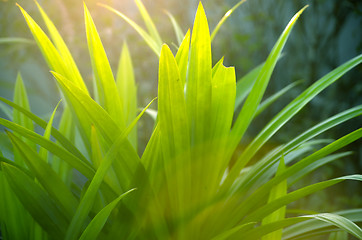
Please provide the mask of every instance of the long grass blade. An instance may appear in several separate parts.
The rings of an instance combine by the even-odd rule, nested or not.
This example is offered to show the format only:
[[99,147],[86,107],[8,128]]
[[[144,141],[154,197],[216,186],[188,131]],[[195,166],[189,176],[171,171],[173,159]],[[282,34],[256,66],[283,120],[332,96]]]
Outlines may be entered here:
[[[287,195],[287,180],[285,180],[280,183],[272,188],[270,192],[268,201],[267,205],[271,203],[275,200],[277,201],[279,199]],[[262,225],[265,225],[274,222],[279,221],[285,218],[286,206],[287,205],[281,205],[283,206],[275,211],[268,215],[266,212],[265,216],[262,221]],[[282,231],[278,230],[262,237],[262,240],[272,240],[281,239],[282,235]],[[280,175],[285,169],[284,157],[282,157],[280,161],[276,175]]]
[[25,44],[34,44],[36,43],[32,40],[24,38],[14,37],[3,37],[1,38],[0,39],[0,44],[12,44],[16,43]]
[[136,189],[131,189],[121,195],[106,206],[98,213],[97,214],[87,226],[87,227],[82,234],[79,239],[82,240],[93,240],[97,239],[98,234],[100,233],[108,218],[112,211],[117,205],[120,201],[123,198]]
[[[311,219],[306,221],[296,224],[285,229],[284,228],[283,235],[283,239],[298,239],[298,237],[302,238],[303,239],[307,239],[309,234],[320,235],[327,233],[325,229],[330,225],[327,222],[318,220],[319,219]],[[351,210],[347,210],[335,212],[333,214],[346,218],[353,222],[362,222],[362,209],[349,209]],[[335,229],[330,229],[331,232]]]
[[328,86],[337,80],[352,68],[362,62],[362,55],[359,55],[339,67],[326,75],[319,80],[311,86],[289,104],[272,119],[264,128],[254,139],[248,146],[243,153],[239,157],[235,166],[235,172],[240,171],[248,162],[267,140],[278,130],[291,118],[298,112],[320,92]]
[[224,23],[231,15],[240,5],[246,1],[247,0],[241,0],[236,4],[229,10],[228,10],[218,23],[215,28],[211,34],[211,40],[212,42],[221,27]]
[[188,63],[189,56],[190,38],[190,29],[189,29],[186,34],[182,41],[182,42],[178,50],[175,58],[178,65],[179,71],[183,86],[185,86],[186,82],[186,78]]
[[148,12],[143,4],[141,0],[135,0],[135,2],[140,12],[146,26],[150,35],[157,45],[162,45],[163,43],[160,36],[158,31],[153,22],[152,18],[150,17]]
[[170,196],[171,206],[176,216],[179,217],[181,213],[185,212],[185,204],[190,201],[190,196],[185,196],[185,190],[191,188],[190,158],[189,155],[191,141],[190,143],[189,127],[183,88],[177,64],[170,49],[165,44],[161,51],[159,70],[159,81],[158,96],[159,94],[158,108],[159,128],[162,133],[160,137],[164,162],[166,177],[168,184],[168,191]]
[[[82,229],[81,229],[88,215],[95,200],[96,195],[102,182],[104,177],[108,170],[111,166],[114,160],[117,156],[119,149],[126,141],[128,135],[136,124],[145,111],[147,109],[144,109],[131,124],[131,125],[126,128],[113,144],[102,161],[93,178],[81,201],[71,222],[67,231],[65,239],[69,240],[72,239],[77,239]],[[146,107],[147,108],[153,101]]]
[[[46,139],[50,140],[52,126],[56,111],[61,101],[56,105],[56,106],[51,116],[46,128],[45,129],[44,135],[43,135]],[[40,148],[39,151],[39,156],[44,160],[47,162],[48,160],[48,151],[46,149],[42,148]]]
[[88,178],[92,178],[94,171],[90,166],[88,162],[88,164],[63,148],[43,137],[25,128],[11,122],[7,120],[0,118],[0,125],[10,129],[18,133],[22,136],[45,148],[65,161],[70,165],[79,171]]
[[68,78],[72,79],[77,86],[83,90],[88,93],[87,87],[86,86],[83,80],[76,64],[69,50],[61,36],[51,20],[50,19],[37,1],[35,1],[43,19],[47,27],[51,37],[55,45],[65,64]]
[[[275,45],[274,46],[258,76],[258,77],[239,114],[235,122],[231,132],[232,144],[231,149],[234,149],[242,138],[246,130],[254,117],[262,97],[267,86],[278,59],[285,44],[294,25],[299,17],[307,6],[296,13],[290,21]],[[231,184],[239,174],[240,170],[245,166],[245,161],[238,160],[230,171],[224,183],[227,186]]]
[[244,181],[240,182],[239,186],[247,187],[248,183],[252,183],[254,179],[259,179],[262,174],[269,168],[269,166],[276,163],[282,153],[286,154],[290,152],[297,147],[318,135],[337,125],[342,123],[355,117],[362,115],[362,106],[358,106],[335,115],[309,129],[303,133],[296,137],[291,141],[286,144],[259,161],[247,174]]
[[181,45],[183,38],[184,40],[185,35],[182,30],[180,26],[175,18],[170,12],[166,11],[165,11],[168,16],[169,17],[174,29],[178,45],[179,46]]
[[49,197],[43,189],[37,184],[27,175],[20,170],[13,166],[9,165],[5,163],[2,163],[2,168],[6,178],[9,184],[14,192],[17,196],[20,201],[32,216],[53,239],[63,239],[68,224],[67,220],[63,214],[57,207],[55,203]]
[[[133,66],[129,50],[126,42],[123,46],[119,63],[117,71],[116,83],[118,88],[118,92],[122,102],[123,106],[123,116],[125,117],[125,121],[126,125],[129,125],[137,115],[137,88],[134,75]],[[135,127],[133,131],[130,133],[129,140],[135,149],[137,149],[137,143],[138,139],[137,134],[137,127]]]
[[258,107],[256,114],[255,112],[255,117],[256,117],[269,107],[272,104],[276,101],[286,93],[302,82],[303,81],[298,81],[288,85],[268,98],[263,101]]
[[211,85],[212,77],[211,44],[207,19],[202,5],[200,1],[196,15],[193,30],[191,41],[190,55],[186,86],[186,102],[189,118],[190,118],[192,135],[192,143],[196,145],[204,143],[208,139],[209,131],[209,123],[211,108]]
[[257,79],[258,76],[264,65],[265,64],[260,64],[260,65],[256,67],[249,72],[247,74],[237,81],[236,86],[236,95],[235,106],[235,110],[238,109],[241,104],[250,92]]
[[[54,138],[66,149],[73,154],[84,161],[88,161],[87,160],[81,152],[66,138],[63,134],[53,127],[52,126],[52,131],[51,133]],[[12,107],[22,113],[22,114],[30,119],[39,126],[44,129],[46,129],[48,123],[37,116],[26,109],[2,97],[0,97],[0,101],[1,101]]]
[[95,76],[100,104],[109,114],[114,120],[117,125],[122,129],[125,127],[125,121],[122,109],[123,109],[119,96],[116,85],[110,65],[101,41],[94,23],[92,18],[85,4],[84,5],[84,14],[86,27],[87,37],[89,52],[91,58],[92,68]]
[[26,144],[22,140],[18,138],[14,135],[8,132],[8,135],[12,142],[20,152],[24,160],[31,171],[36,177],[39,182],[44,188],[44,189],[54,200],[61,208],[69,221],[73,215],[78,204],[78,202],[66,185],[65,185],[56,173],[43,159]]
[[101,6],[109,10],[122,18],[134,28],[141,36],[153,51],[159,58],[160,55],[162,44],[158,44],[151,36],[150,34],[149,34],[144,30],[136,23],[125,15],[118,11],[113,8],[103,4],[98,4]]

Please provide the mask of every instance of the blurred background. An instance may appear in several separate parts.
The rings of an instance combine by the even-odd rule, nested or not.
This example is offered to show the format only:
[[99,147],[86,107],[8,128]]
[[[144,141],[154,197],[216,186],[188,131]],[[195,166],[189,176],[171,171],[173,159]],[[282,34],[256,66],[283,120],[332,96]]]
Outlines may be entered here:
[[[236,10],[223,26],[213,42],[213,59],[214,63],[225,55],[225,64],[235,66],[238,79],[266,59],[269,52],[291,17],[306,4],[311,5],[303,14],[293,30],[284,50],[284,57],[279,61],[265,96],[267,97],[291,83],[301,79],[303,82],[287,94],[256,119],[248,134],[251,138],[281,109],[306,88],[331,70],[362,52],[362,0],[317,0],[313,1],[293,0],[272,1],[264,0],[249,0]],[[120,18],[97,5],[97,1],[112,6],[143,26],[142,18],[133,0],[85,0],[95,22],[112,66],[115,71],[123,42],[127,41],[131,54],[138,86],[139,106],[144,106],[157,95],[157,82],[158,58],[131,27]],[[61,97],[57,93],[55,83],[43,58],[35,43],[13,42],[0,42],[0,96],[12,99],[16,75],[20,71],[28,91],[32,111],[46,120]],[[272,142],[263,149],[267,151],[282,143],[287,141],[320,121],[337,113],[362,103],[362,66],[359,65],[340,80],[325,90],[307,106],[270,141]],[[82,1],[78,0],[38,0],[40,4],[51,18],[64,38],[72,53],[84,78],[90,87],[92,75],[86,41]],[[184,32],[191,28],[198,2],[197,0],[142,0],[160,32],[163,40],[170,45],[177,42],[171,23],[164,10],[168,11],[174,15]],[[325,211],[333,211],[338,209],[362,207],[361,183],[349,181],[307,198],[297,203],[308,210]],[[15,3],[19,4],[43,27],[40,14],[34,2],[26,0],[0,0],[0,38],[17,37],[33,40],[24,19]],[[354,151],[353,155],[323,167],[308,179],[313,181],[362,172],[362,144],[359,140],[345,149]],[[224,14],[239,1],[235,0],[209,0],[203,2],[211,31]],[[362,126],[360,117],[336,127],[319,137],[336,139]],[[139,130],[140,146],[144,146],[149,138],[153,125],[152,119],[147,116],[141,120]],[[8,144],[2,134],[0,144]],[[4,112],[0,112],[1,117],[6,117]]]

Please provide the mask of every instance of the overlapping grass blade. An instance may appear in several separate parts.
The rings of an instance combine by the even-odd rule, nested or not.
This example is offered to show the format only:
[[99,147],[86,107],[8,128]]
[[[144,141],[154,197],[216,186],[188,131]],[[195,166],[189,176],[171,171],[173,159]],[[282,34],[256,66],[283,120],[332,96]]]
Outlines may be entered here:
[[[287,180],[285,180],[280,183],[272,188],[269,194],[269,197],[267,205],[284,197],[287,193]],[[270,214],[267,213],[263,216],[265,216],[262,220],[262,225],[265,225],[274,222],[279,221],[285,218],[286,206],[287,205],[281,205],[281,207]],[[262,237],[262,240],[270,240],[281,239],[282,235],[282,231],[280,228],[280,230],[270,233]],[[282,157],[280,161],[276,175],[280,175],[285,169],[284,157]]]
[[120,200],[136,189],[131,189],[121,195],[106,206],[98,213],[97,214],[87,226],[87,227],[82,234],[79,239],[82,240],[88,240],[97,239],[98,234],[100,233],[110,214],[115,207],[116,207]]
[[[9,239],[20,240],[28,238],[32,227],[30,223],[34,223],[31,217],[19,201],[9,185],[3,172],[1,165],[6,159],[1,156],[0,159],[0,220],[1,234],[4,239]],[[14,162],[9,160],[9,164],[15,165]]]
[[42,188],[31,179],[28,175],[24,173],[20,170],[13,166],[9,165],[5,163],[2,163],[2,168],[6,178],[9,184],[14,192],[17,196],[20,201],[31,215],[53,239],[63,239],[68,223],[67,219],[52,200]]
[[250,213],[243,221],[244,222],[252,221],[256,221],[264,217],[282,207],[305,196],[309,195],[313,193],[334,185],[341,182],[345,180],[357,180],[361,181],[362,175],[352,175],[333,179],[316,183],[302,188],[294,191],[271,201],[261,207]]
[[125,15],[118,11],[113,8],[103,4],[98,4],[101,6],[109,10],[122,18],[134,28],[141,36],[153,51],[159,58],[160,55],[162,44],[158,44],[156,40],[152,38],[153,37],[144,30],[136,23]]
[[[294,225],[287,228],[283,231],[283,239],[295,239],[299,237],[305,239],[307,239],[309,234],[319,235],[321,234],[325,234],[326,232],[326,228],[330,225],[326,222],[325,222],[315,219],[311,219]],[[340,211],[333,213],[334,214],[346,218],[353,222],[362,222],[362,209],[352,209],[348,210]]]
[[211,239],[214,240],[222,240],[227,239],[232,236],[237,234],[239,232],[243,232],[253,228],[257,223],[258,222],[250,222],[245,224],[239,225],[218,235],[215,237]]
[[66,150],[62,147],[47,139],[21,126],[7,120],[0,118],[0,124],[7,128],[8,128],[18,133],[22,136],[43,147],[68,163],[68,164],[76,169],[88,178],[92,177],[95,171],[90,167],[89,162],[84,161]]
[[[50,140],[52,126],[56,111],[60,103],[60,101],[55,108],[46,127],[45,130],[43,137],[49,140]],[[39,156],[44,160],[47,162],[48,160],[48,151],[46,149],[42,148],[40,148],[39,151]]]
[[[83,121],[83,125],[88,135],[88,140],[89,142],[91,126],[93,125],[97,130],[104,141],[104,146],[106,150],[113,144],[116,139],[122,132],[106,111],[80,89],[62,76],[54,72],[53,74],[57,80],[64,94],[71,104],[77,107],[76,113],[79,119]],[[118,151],[120,153],[118,161],[114,165],[116,171],[122,172],[126,175],[120,174],[116,175],[124,180],[119,182],[127,188],[127,183],[133,178],[128,175],[132,175],[137,168],[140,161],[139,156],[128,140],[127,140]]]
[[189,29],[186,34],[182,41],[182,42],[178,50],[175,58],[179,69],[180,75],[182,81],[183,87],[186,83],[186,78],[188,63],[189,56],[190,38],[190,29]]
[[34,38],[44,57],[47,63],[50,68],[51,69],[60,73],[65,76],[68,76],[67,68],[61,56],[58,51],[50,40],[47,36],[39,26],[23,8],[19,5],[17,5],[20,9],[32,33]]
[[61,179],[57,174],[39,155],[20,139],[11,133],[7,133],[12,142],[14,146],[18,149],[22,156],[25,162],[31,171],[35,176],[44,189],[49,195],[57,204],[62,210],[69,221],[73,215],[78,204],[78,202],[66,185],[63,183]]
[[288,85],[271,96],[263,101],[258,107],[256,114],[255,112],[255,117],[256,117],[265,110],[272,104],[276,101],[286,93],[290,90],[292,89],[299,84],[303,82],[302,81],[298,81]]
[[320,92],[328,86],[337,80],[352,68],[362,62],[362,55],[359,55],[329,73],[323,77],[307,89],[300,95],[289,104],[273,118],[253,140],[239,157],[233,171],[237,172],[241,170],[261,147],[265,142],[291,118]]
[[353,152],[344,152],[340,153],[332,154],[326,157],[319,159],[312,164],[304,168],[305,169],[301,172],[296,173],[291,176],[288,181],[290,183],[287,185],[292,185],[299,180],[308,174],[309,174],[320,167],[325,165],[333,161],[338,160],[347,156],[352,155]]
[[159,46],[163,44],[163,41],[162,41],[157,29],[154,24],[152,19],[149,15],[141,0],[135,0],[135,4],[136,3],[139,10],[146,26],[150,35],[157,45],[159,45]]
[[5,156],[0,156],[0,163],[3,162],[7,164],[15,167],[19,169],[28,175],[28,176],[33,178],[34,176],[34,174],[25,167],[27,166],[23,166],[18,164],[12,160],[9,159],[4,157]]
[[[28,111],[30,111],[30,106],[25,86],[24,85],[21,75],[18,73],[15,85],[14,94],[14,103],[17,104],[22,107]],[[16,109],[14,109],[13,112],[13,122],[18,124],[32,131],[34,130],[34,127],[33,122]],[[33,149],[35,146],[33,143],[32,145]]]
[[217,139],[226,137],[230,130],[233,118],[235,97],[236,92],[235,85],[236,80],[235,77],[235,71],[234,67],[225,67],[223,64],[223,59],[221,59],[218,64],[217,70],[215,65],[213,69],[212,82],[212,96],[211,123],[211,127],[210,131],[213,133],[213,137]]
[[246,1],[247,0],[241,0],[236,4],[229,10],[228,10],[218,23],[215,28],[211,34],[211,40],[212,42],[214,38],[218,32],[220,28],[224,23],[230,16],[240,5]]
[[362,106],[360,105],[342,112],[333,116],[309,129],[281,147],[269,155],[259,161],[247,174],[244,181],[240,182],[239,186],[243,188],[248,186],[248,183],[252,183],[253,179],[257,179],[268,169],[270,165],[274,164],[278,159],[282,153],[287,154],[301,144],[335,126],[353,118],[362,115]]
[[186,209],[185,204],[190,201],[190,196],[185,196],[185,190],[191,188],[190,158],[188,154],[190,151],[190,136],[189,123],[186,108],[186,103],[184,97],[183,87],[176,61],[167,45],[164,45],[161,51],[159,71],[159,86],[158,91],[159,101],[158,108],[159,128],[161,132],[160,140],[161,142],[166,178],[168,185],[168,191],[171,203],[172,210],[177,217]]
[[170,12],[166,11],[165,11],[168,16],[169,17],[175,32],[176,37],[178,45],[179,46],[181,45],[183,38],[184,40],[185,35],[182,30],[180,26],[175,18]]
[[82,229],[81,229],[88,215],[95,200],[96,195],[102,182],[104,177],[111,166],[114,160],[117,156],[119,149],[127,140],[126,139],[128,135],[136,124],[147,108],[153,101],[137,116],[137,117],[121,134],[115,141],[108,151],[106,155],[102,160],[92,180],[81,201],[71,222],[67,231],[65,239],[77,239]]
[[329,225],[333,225],[337,227],[350,233],[358,238],[362,238],[362,230],[355,224],[348,219],[338,215],[334,214],[326,213],[310,215],[285,219],[277,222],[271,223],[267,225],[261,226],[251,230],[239,236],[246,239],[257,239],[272,231],[284,228],[292,225],[303,224],[304,221],[308,219],[314,219],[325,222]]
[[279,175],[275,177],[256,190],[254,193],[249,196],[237,210],[234,209],[235,216],[244,216],[255,208],[262,201],[264,196],[268,193],[270,188],[286,179],[296,173],[305,171],[303,170],[317,160],[326,156],[334,152],[356,140],[362,137],[362,129],[359,129],[337,140],[332,143],[301,160],[295,164],[289,167]]
[[225,160],[225,152],[227,148],[227,142],[226,140],[230,130],[233,118],[235,98],[236,89],[235,88],[235,69],[232,67],[225,67],[223,64],[223,58],[213,67],[212,78],[212,93],[211,108],[210,129],[209,128],[212,143],[211,148],[214,150],[209,150],[210,154],[210,159],[212,159],[213,164],[207,163],[202,167],[204,172],[208,172],[207,176],[204,177],[204,181],[208,186],[210,193],[216,190],[219,186],[220,181],[227,163]]
[[341,216],[329,213],[322,213],[324,214],[319,214],[312,216],[315,218],[321,221],[323,221],[332,225],[334,225],[341,229],[342,229],[346,231],[351,234],[360,239],[362,239],[362,229],[357,225],[348,219]]
[[5,115],[9,120],[13,120],[13,116],[12,111],[9,106],[6,105],[2,102],[0,102],[0,109]]
[[251,90],[258,76],[264,65],[265,64],[261,64],[253,69],[240,79],[237,81],[236,86],[236,93],[235,106],[235,110],[239,108],[239,107],[243,101],[247,96]]
[[[35,1],[43,19],[47,27],[51,37],[66,67],[67,75],[64,76],[66,76],[70,79],[72,79],[77,86],[83,90],[88,93],[87,87],[86,86],[83,80],[76,64],[69,50],[61,36],[51,20],[50,19],[37,1]],[[54,69],[52,69],[56,71],[58,70]]]
[[[126,42],[123,46],[119,63],[117,71],[116,83],[118,88],[118,92],[123,106],[123,116],[125,117],[125,121],[126,125],[129,125],[137,115],[137,88],[134,75],[133,66],[129,50]],[[137,133],[137,127],[136,125],[130,134],[129,138],[128,138],[131,143],[136,150],[137,148],[137,140],[138,142]]]
[[[84,161],[87,161],[85,157],[82,154],[63,134],[53,127],[52,126],[52,131],[51,133],[54,138],[66,149],[73,154]],[[0,97],[0,101],[1,101],[12,107],[20,112],[25,116],[26,116],[33,121],[38,125],[44,129],[46,129],[47,125],[48,125],[46,121],[43,120],[37,116],[26,109],[4,98]]]
[[192,33],[188,71],[186,85],[186,103],[190,124],[192,134],[191,138],[194,145],[205,143],[209,137],[210,122],[209,122],[211,111],[211,85],[212,77],[211,44],[208,24],[207,21],[203,6],[200,1],[196,15]]
[[[235,122],[231,132],[231,136],[232,140],[231,145],[231,149],[234,150],[237,145],[242,138],[246,130],[254,117],[262,97],[270,79],[272,73],[283,48],[295,23],[307,6],[306,6],[297,13],[292,18],[274,46],[258,76],[258,77],[239,114]],[[244,161],[238,160],[230,171],[224,183],[225,186],[229,186],[236,178],[239,174],[240,170],[245,166]]]
[[100,105],[108,112],[111,117],[119,127],[121,129],[125,128],[125,119],[122,111],[123,107],[117,89],[116,85],[110,65],[101,41],[96,28],[94,24],[93,20],[85,4],[84,5],[84,13],[87,36],[88,46],[91,59],[92,67],[97,85],[97,89]]

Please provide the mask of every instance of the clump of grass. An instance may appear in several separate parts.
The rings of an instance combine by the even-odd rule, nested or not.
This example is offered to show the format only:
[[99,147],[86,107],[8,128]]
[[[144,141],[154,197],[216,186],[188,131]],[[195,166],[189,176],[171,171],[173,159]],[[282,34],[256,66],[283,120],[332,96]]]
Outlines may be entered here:
[[[313,140],[316,136],[339,124],[362,114],[362,106],[358,106],[333,116],[292,138],[260,159],[255,159],[258,152],[273,135],[319,93],[362,61],[362,55],[354,58],[322,77],[282,109],[247,146],[234,163],[230,164],[235,150],[255,117],[295,84],[288,86],[265,101],[261,101],[275,66],[294,25],[305,8],[296,13],[284,30],[265,62],[236,83],[234,67],[223,66],[223,58],[212,67],[211,42],[219,28],[232,11],[227,13],[210,35],[207,19],[202,4],[198,7],[192,32],[184,34],[170,13],[180,45],[175,55],[161,39],[156,28],[141,1],[135,0],[146,23],[147,30],[143,29],[125,15],[110,7],[104,6],[122,17],[136,29],[159,58],[158,107],[154,130],[141,157],[137,153],[137,123],[153,101],[137,115],[136,87],[128,45],[123,47],[115,79],[96,28],[86,5],[84,11],[87,40],[94,75],[95,93],[90,93],[64,41],[42,8],[38,6],[49,32],[50,39],[27,12],[19,6],[39,47],[45,58],[62,94],[63,111],[59,113],[56,106],[48,123],[31,112],[22,79],[19,74],[15,87],[14,100],[0,99],[13,108],[12,120],[0,118],[0,124],[10,130],[7,134],[13,146],[13,160],[1,155],[0,188],[1,195],[0,215],[2,236],[6,239],[237,239],[307,239],[311,236],[332,233],[331,238],[354,236],[361,239],[362,231],[354,222],[362,221],[362,209],[347,210],[336,213],[322,213],[289,215],[287,205],[308,195],[347,180],[361,181],[362,175],[352,175],[323,181],[288,192],[293,184],[325,164],[344,157],[350,153],[334,153],[362,136],[362,129],[358,129],[312,152],[320,141]],[[33,130],[35,125],[45,129],[41,135]],[[84,185],[76,180],[80,175],[88,180]],[[60,116],[59,127],[53,126],[53,119]],[[235,111],[242,103],[241,112]],[[241,5],[242,1],[231,10]]]

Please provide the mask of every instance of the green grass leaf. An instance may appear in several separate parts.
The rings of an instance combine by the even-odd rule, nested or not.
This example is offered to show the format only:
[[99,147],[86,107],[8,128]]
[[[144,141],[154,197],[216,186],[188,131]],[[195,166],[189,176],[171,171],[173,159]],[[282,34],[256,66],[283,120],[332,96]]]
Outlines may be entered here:
[[0,124],[7,128],[8,128],[18,133],[22,136],[43,147],[68,163],[73,167],[79,171],[88,178],[92,177],[95,171],[90,167],[89,163],[86,162],[80,159],[62,147],[35,133],[25,128],[11,122],[7,120],[0,118]]
[[87,36],[88,46],[91,59],[92,67],[95,76],[100,104],[109,114],[118,126],[122,129],[125,127],[125,120],[122,109],[123,109],[122,105],[121,100],[118,93],[116,85],[111,68],[109,64],[108,59],[104,50],[103,46],[92,18],[85,4],[84,5],[84,13]]
[[34,221],[18,199],[14,192],[12,190],[7,181],[4,173],[2,167],[1,162],[5,162],[10,164],[16,166],[13,161],[8,160],[0,156],[0,222],[1,234],[4,239],[9,239],[20,240],[25,239],[29,237],[31,231],[32,225],[31,225]]
[[257,179],[268,169],[270,165],[275,164],[278,160],[281,154],[283,153],[287,154],[297,147],[316,136],[322,133],[335,126],[351,119],[358,116],[362,115],[362,106],[357,106],[347,110],[329,118],[302,133],[289,142],[279,148],[275,151],[270,154],[259,161],[247,174],[244,181],[237,184],[243,188],[250,186],[248,184],[253,182],[253,180]]
[[362,229],[359,227],[354,223],[346,218],[345,218],[341,216],[329,213],[322,213],[324,214],[319,214],[312,216],[315,218],[321,221],[337,226],[337,227],[346,231],[351,234],[360,239],[362,239]]
[[[283,234],[284,239],[299,239],[298,237],[304,239],[308,239],[312,235],[316,236],[325,234],[336,229],[334,228],[330,228],[330,224],[325,221],[321,221],[317,219],[312,219],[299,223],[284,229]],[[334,214],[346,218],[353,222],[362,222],[362,209],[351,209],[349,210],[345,210],[332,213]]]
[[185,190],[191,188],[190,158],[188,155],[190,151],[190,140],[188,119],[186,109],[186,103],[184,97],[183,85],[181,79],[176,61],[171,51],[165,44],[161,51],[159,70],[158,105],[159,130],[162,132],[160,136],[166,176],[169,188],[168,191],[172,208],[176,215],[181,214],[185,209],[185,203],[189,201],[190,196],[185,196]]
[[[59,131],[53,127],[52,126],[52,131],[51,133],[54,138],[66,149],[73,154],[84,161],[88,161],[86,159],[78,149]],[[30,119],[39,126],[44,129],[46,129],[47,125],[48,125],[47,122],[38,117],[34,114],[22,107],[2,97],[0,97],[0,101],[1,101],[12,107],[22,113],[22,114]]]
[[20,170],[13,166],[9,165],[5,163],[2,163],[2,168],[6,178],[9,184],[14,192],[17,196],[20,201],[32,216],[53,239],[63,239],[68,223],[66,218],[63,214],[57,207],[55,203],[50,199],[46,192],[27,175]]
[[212,42],[221,27],[224,23],[231,15],[240,5],[246,1],[247,0],[241,0],[236,4],[229,10],[225,13],[225,14],[220,20],[211,34],[211,40]]
[[[119,150],[123,144],[125,144],[128,135],[136,124],[145,111],[145,108],[137,117],[122,133],[116,140],[110,148],[105,156],[102,160],[82,199],[77,209],[75,214],[72,219],[68,229],[66,235],[65,239],[77,239],[83,225],[88,215],[95,200],[96,195],[102,182],[104,177],[111,166],[115,158],[117,157]],[[146,108],[150,105],[153,101],[152,101]]]
[[106,206],[98,213],[97,214],[87,226],[87,227],[84,231],[79,239],[82,240],[88,240],[97,239],[98,234],[100,233],[110,214],[115,207],[116,207],[120,200],[136,189],[131,189],[121,195]]
[[[137,115],[137,88],[134,75],[133,66],[129,50],[127,44],[125,43],[122,50],[117,71],[116,83],[118,88],[118,92],[122,103],[123,103],[123,116],[125,117],[125,121],[126,125],[129,125]],[[134,148],[137,149],[137,140],[138,142],[137,133],[137,127],[135,127],[133,131],[130,133],[129,140]]]
[[208,139],[210,125],[209,121],[211,112],[211,95],[212,89],[211,85],[212,77],[211,43],[210,38],[209,29],[206,16],[202,5],[200,1],[196,15],[192,33],[191,42],[189,64],[186,85],[186,102],[188,114],[190,121],[190,125],[192,134],[191,137],[193,145],[202,144]]
[[44,189],[53,199],[61,208],[65,215],[69,221],[73,215],[78,204],[78,202],[71,192],[52,168],[35,152],[25,143],[14,135],[8,132],[8,135],[12,142],[21,154],[25,162],[31,171],[35,175],[37,179]]
[[149,15],[141,0],[135,0],[135,2],[140,12],[146,26],[151,37],[156,43],[159,46],[163,44],[163,43],[159,34],[154,24],[152,19]]
[[16,37],[4,37],[0,38],[0,44],[12,44],[16,43],[25,44],[35,44],[35,42],[29,39]]
[[273,118],[253,140],[239,157],[233,171],[236,172],[241,170],[261,147],[264,143],[268,140],[290,119],[298,112],[319,93],[328,86],[337,80],[352,68],[362,62],[362,55],[359,55],[329,73],[323,77],[307,89],[289,104]]
[[236,95],[235,106],[235,110],[238,109],[241,104],[250,92],[258,76],[264,65],[265,64],[260,64],[260,65],[256,67],[250,71],[244,76],[241,79],[237,81],[236,86]]
[[[59,101],[53,112],[47,125],[45,129],[44,136],[46,139],[50,140],[52,126],[56,111],[60,103]],[[44,160],[47,162],[48,160],[48,153],[46,149],[42,148],[40,148],[39,151],[39,156]]]
[[175,32],[176,37],[178,45],[179,47],[182,43],[183,39],[184,39],[185,35],[182,30],[180,26],[175,18],[170,12],[166,11],[165,11],[168,16],[169,17],[172,24],[173,28]]
[[[15,85],[14,94],[14,103],[17,104],[22,107],[28,111],[30,111],[30,106],[25,86],[24,85],[21,75],[18,73]],[[34,127],[33,122],[16,109],[14,109],[13,112],[13,122],[18,124],[32,131],[34,130]],[[32,145],[33,149],[35,146],[33,143]]]
[[303,81],[298,81],[288,85],[271,96],[266,99],[259,105],[256,114],[255,112],[255,117],[256,117],[269,107],[272,104],[276,101],[286,93],[302,82]]
[[[231,132],[231,136],[232,140],[231,145],[232,145],[231,149],[235,149],[235,148],[242,138],[246,130],[254,117],[262,97],[267,86],[278,59],[284,46],[295,23],[306,7],[305,7],[298,12],[292,18],[274,46],[258,76],[258,77],[239,114],[235,122]],[[237,160],[235,164],[228,175],[224,183],[225,187],[231,184],[239,174],[240,170],[246,165],[247,161],[242,158],[238,158],[244,160]],[[246,154],[244,150],[243,155]]]
[[113,8],[103,4],[98,4],[101,6],[109,10],[122,18],[134,28],[141,36],[153,51],[159,58],[160,55],[162,44],[160,44],[149,34],[144,30],[135,22],[129,18],[125,15],[118,11]]
[[178,50],[175,58],[178,65],[179,71],[183,86],[186,84],[186,78],[188,63],[189,58],[190,38],[190,30],[188,30],[184,38],[183,39],[181,44]]
[[[279,199],[287,195],[287,180],[285,180],[280,183],[272,188],[270,192],[268,201],[267,205],[274,201],[279,201]],[[285,218],[286,206],[287,205],[281,205],[283,206],[270,214],[269,215],[265,214],[267,216],[262,219],[262,225],[264,225],[281,220]],[[282,231],[278,230],[262,237],[262,240],[274,240],[281,239],[282,235]],[[276,175],[280,175],[285,169],[286,167],[284,161],[284,157],[282,157],[279,163],[278,170],[277,169]]]
[[[65,65],[67,74],[64,76],[66,76],[70,79],[72,79],[77,86],[83,90],[88,93],[87,87],[86,86],[83,80],[76,64],[69,50],[61,36],[51,20],[50,19],[37,1],[35,1],[43,19],[47,27],[51,37]],[[58,71],[55,69],[51,69],[56,71]]]
[[[358,139],[362,137],[362,129],[359,129],[337,140],[312,154],[289,167],[282,173],[269,181],[260,187],[245,200],[243,204],[238,207],[241,211],[234,209],[235,216],[243,216],[253,210],[259,204],[263,201],[263,197],[266,196],[272,186],[278,184],[289,177],[296,173],[305,171],[303,170],[317,160],[326,156],[332,153]],[[334,181],[341,181],[340,179]]]
[[[93,125],[99,133],[104,142],[102,145],[106,150],[110,147],[121,133],[121,131],[114,121],[104,109],[91,98],[69,81],[62,76],[54,72],[53,74],[57,80],[67,100],[73,105],[74,113],[76,113],[79,120],[82,124],[84,131],[87,135],[87,140],[89,143],[91,126]],[[124,184],[124,187],[128,187],[127,185],[131,178],[126,178],[130,174],[132,175],[137,168],[138,164],[140,161],[139,156],[128,140],[127,140],[119,151],[120,155],[119,160],[114,164],[115,170],[125,173],[126,175],[119,174],[118,177],[126,181],[120,181],[120,184]],[[126,164],[127,168],[122,168],[119,164]]]
[[[69,74],[68,67],[67,69],[66,63],[57,49],[47,36],[39,26],[23,8],[19,5],[17,5],[21,11],[32,33],[32,34],[46,61],[51,70],[58,72],[63,75],[69,77],[71,80],[73,76]],[[79,85],[79,82],[75,82],[75,84]]]

